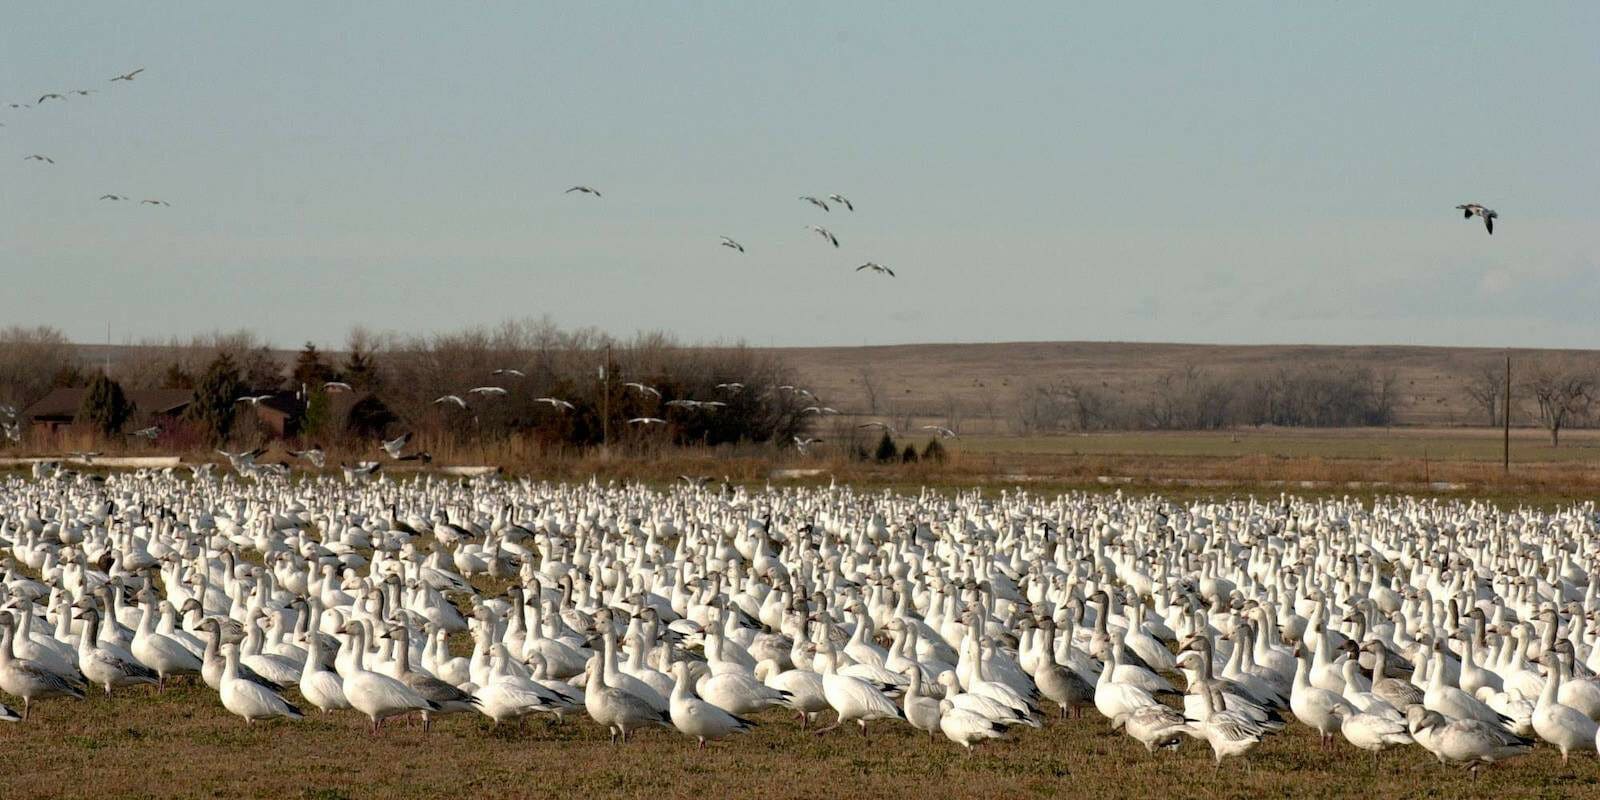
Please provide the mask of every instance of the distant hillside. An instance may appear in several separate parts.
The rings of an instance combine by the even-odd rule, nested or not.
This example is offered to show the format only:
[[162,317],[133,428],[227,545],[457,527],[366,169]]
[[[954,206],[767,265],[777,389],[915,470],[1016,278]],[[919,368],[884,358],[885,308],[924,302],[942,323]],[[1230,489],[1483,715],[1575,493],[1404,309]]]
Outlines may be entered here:
[[[776,348],[823,400],[845,411],[864,411],[867,405],[864,377],[877,381],[880,406],[924,416],[939,416],[951,400],[969,416],[1007,416],[1019,388],[1029,383],[1068,380],[1097,385],[1114,397],[1143,398],[1161,375],[1192,365],[1217,377],[1248,370],[1327,364],[1353,364],[1395,374],[1398,392],[1397,425],[1484,425],[1486,414],[1463,390],[1469,375],[1487,366],[1502,368],[1506,351],[1494,349],[1402,346],[1207,345],[1106,342],[1020,342],[976,344],[929,344],[864,347]],[[1550,356],[1595,355],[1592,351],[1512,350],[1513,363]]]
[[[953,407],[968,423],[991,419],[983,428],[1002,432],[1014,414],[1018,391],[1031,384],[1068,381],[1096,387],[1115,402],[1143,402],[1160,376],[1191,366],[1215,378],[1307,367],[1356,365],[1394,376],[1398,396],[1395,424],[1415,426],[1484,426],[1486,414],[1464,389],[1471,376],[1484,368],[1501,369],[1506,352],[1499,349],[1399,346],[1219,345],[1108,342],[1017,342],[966,344],[928,344],[848,347],[770,348],[792,366],[823,403],[849,414],[869,413],[868,380],[875,387],[880,415],[943,419]],[[87,363],[118,362],[131,355],[132,347],[83,344],[80,352]],[[1511,350],[1514,366],[1549,357],[1596,356],[1595,351]],[[1514,423],[1531,422],[1532,403],[1524,398],[1516,401]],[[288,350],[275,352],[286,363],[294,357]],[[343,359],[342,353],[328,352],[330,360]]]

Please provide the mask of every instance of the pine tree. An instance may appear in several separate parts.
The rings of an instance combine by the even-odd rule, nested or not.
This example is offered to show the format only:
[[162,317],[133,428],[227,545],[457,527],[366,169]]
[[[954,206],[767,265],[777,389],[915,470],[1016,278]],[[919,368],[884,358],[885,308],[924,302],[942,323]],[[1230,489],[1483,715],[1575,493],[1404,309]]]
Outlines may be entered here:
[[90,384],[78,411],[76,421],[80,424],[88,425],[99,435],[109,437],[120,433],[123,426],[133,412],[132,406],[127,399],[121,386],[102,372],[96,374]]
[[933,439],[928,442],[921,455],[922,461],[931,461],[942,464],[945,460],[946,456],[946,449],[937,439]]
[[379,387],[380,383],[376,360],[371,353],[359,348],[354,348],[350,353],[346,361],[343,371],[345,382],[349,383],[353,389],[360,391],[375,392]]
[[918,454],[914,444],[907,444],[901,455],[901,463],[915,463],[918,459]]
[[885,431],[877,446],[874,459],[880,463],[891,463],[898,460],[900,451],[887,431]]
[[180,363],[173,361],[162,376],[161,389],[192,390],[194,386],[194,378],[183,367]]
[[238,367],[230,355],[223,353],[210,364],[194,391],[194,398],[185,416],[197,424],[205,435],[215,444],[225,441],[234,424],[237,400],[245,390]]
[[245,357],[242,369],[242,381],[245,388],[251,392],[260,393],[276,392],[282,387],[283,379],[282,365],[266,346],[250,351]]
[[312,391],[320,389],[323,383],[334,379],[334,370],[322,360],[322,355],[313,343],[308,341],[297,356],[292,373],[292,378],[295,388],[303,386]]

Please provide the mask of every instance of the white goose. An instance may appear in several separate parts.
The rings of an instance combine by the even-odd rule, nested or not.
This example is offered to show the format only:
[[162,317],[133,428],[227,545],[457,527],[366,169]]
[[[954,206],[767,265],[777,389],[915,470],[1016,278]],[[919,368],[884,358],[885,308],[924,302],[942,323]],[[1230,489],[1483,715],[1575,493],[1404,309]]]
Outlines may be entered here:
[[1548,674],[1534,710],[1532,721],[1534,730],[1540,738],[1556,746],[1561,753],[1563,765],[1567,762],[1571,750],[1575,748],[1587,749],[1596,745],[1597,724],[1583,712],[1559,702],[1558,695],[1563,676],[1563,667],[1554,649],[1547,651],[1541,660],[1547,667]]
[[690,664],[680,661],[675,667],[676,681],[670,696],[670,717],[673,724],[681,733],[697,738],[697,749],[703,749],[707,741],[715,741],[750,730],[756,725],[749,720],[735,715],[716,705],[694,696],[690,689]]
[[658,710],[646,701],[624,690],[608,685],[601,653],[591,657],[586,668],[586,679],[584,690],[586,709],[592,719],[610,730],[612,743],[626,741],[633,730],[650,725],[671,725],[670,712]]
[[367,670],[365,664],[367,641],[366,629],[360,622],[352,620],[341,627],[341,632],[351,638],[348,647],[352,655],[343,678],[344,693],[352,708],[367,716],[371,724],[371,733],[376,736],[386,718],[415,711],[438,711],[438,706],[402,682],[392,677]]
[[809,643],[804,648],[820,668],[825,696],[829,705],[836,711],[838,717],[833,724],[820,729],[815,733],[822,735],[849,721],[856,721],[864,739],[868,738],[867,722],[880,719],[905,719],[904,712],[897,706],[878,688],[861,679],[838,673],[836,666],[836,652],[831,642],[825,638],[821,644]]
[[301,711],[276,693],[254,682],[240,678],[238,674],[238,644],[229,644],[224,649],[225,665],[221,680],[220,696],[222,704],[228,711],[245,719],[247,723],[278,717],[296,720],[304,718]]

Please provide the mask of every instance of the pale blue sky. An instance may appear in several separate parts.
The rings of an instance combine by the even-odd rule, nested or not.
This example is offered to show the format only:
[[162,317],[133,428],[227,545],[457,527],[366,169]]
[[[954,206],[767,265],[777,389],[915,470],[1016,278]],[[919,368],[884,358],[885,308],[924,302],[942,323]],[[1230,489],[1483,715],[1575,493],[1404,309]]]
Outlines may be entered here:
[[[796,345],[1052,339],[1591,346],[1600,340],[1600,3],[1002,3],[478,3],[28,3],[8,10],[0,38],[0,102],[31,102],[44,92],[92,87],[100,92],[0,116],[0,323],[55,324],[81,340],[123,339],[249,327],[281,345],[340,342],[351,324],[430,331],[546,313],[562,324],[674,331],[685,337]],[[1451,208],[1474,200],[1502,213],[1493,238]],[[846,194],[858,211],[821,214],[797,196]],[[96,201],[105,192],[170,200],[172,209]],[[851,271],[869,258],[896,269],[896,280]],[[844,245],[836,252],[804,227],[829,225]],[[561,193],[576,182],[600,188],[603,199]],[[744,257],[717,246],[720,233],[746,243]],[[143,66],[135,83],[106,83],[113,74]]]

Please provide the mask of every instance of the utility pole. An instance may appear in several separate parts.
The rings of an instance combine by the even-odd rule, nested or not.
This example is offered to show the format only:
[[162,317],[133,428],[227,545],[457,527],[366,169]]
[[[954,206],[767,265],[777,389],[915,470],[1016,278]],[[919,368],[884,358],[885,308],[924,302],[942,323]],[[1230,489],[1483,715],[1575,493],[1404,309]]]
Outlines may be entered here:
[[605,458],[609,456],[609,365],[611,358],[611,347],[608,343],[605,350],[605,360],[599,368],[599,377],[602,383],[601,394],[602,435],[603,439],[602,454]]
[[1511,375],[1511,358],[1508,350],[1506,357],[1506,365],[1503,404],[1503,472],[1509,473],[1510,421]]

